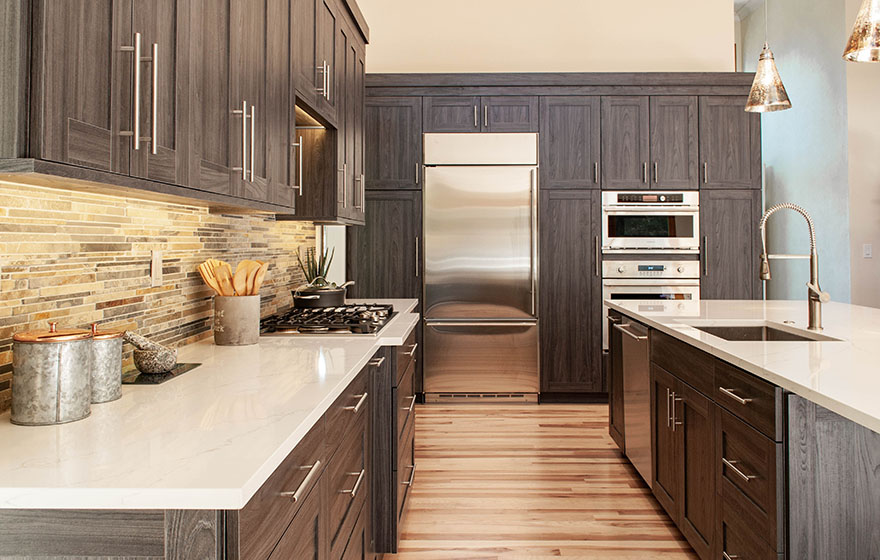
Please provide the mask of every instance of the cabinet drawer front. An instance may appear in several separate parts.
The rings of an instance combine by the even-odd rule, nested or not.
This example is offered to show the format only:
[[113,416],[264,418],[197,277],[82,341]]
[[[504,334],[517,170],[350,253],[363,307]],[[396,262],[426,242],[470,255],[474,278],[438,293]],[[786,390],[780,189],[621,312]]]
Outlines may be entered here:
[[369,543],[369,536],[367,533],[367,527],[366,520],[369,513],[365,507],[359,514],[351,536],[344,552],[342,556],[342,560],[367,560],[370,548]]
[[402,517],[407,498],[414,481],[416,469],[414,455],[414,435],[415,429],[414,422],[410,422],[400,448],[401,450],[398,457],[396,476],[396,509],[398,520],[398,533],[402,524]]
[[398,387],[393,390],[394,395],[393,400],[396,407],[396,435],[398,439],[402,439],[408,419],[414,411],[415,402],[414,381],[415,363],[411,362],[409,367]]
[[[331,458],[326,475],[328,479],[328,522],[331,546],[331,557],[338,558],[347,542],[357,515],[371,490],[366,460],[367,415],[359,415],[356,423],[346,435],[336,454]],[[338,554],[333,554],[335,550]]]
[[659,331],[651,329],[651,361],[698,390],[708,396],[713,395],[714,383],[714,368],[716,360],[712,356]]
[[[317,482],[327,463],[324,444],[324,422],[320,420],[282,463],[240,512],[240,550],[242,559],[263,559],[267,558]],[[283,495],[281,493],[296,493],[296,501],[293,494]]]
[[[303,501],[302,506],[286,530],[269,558],[271,560],[286,560],[293,558],[304,560],[324,560],[326,555],[325,525],[326,521],[323,511],[326,477],[322,476],[315,487]],[[247,555],[240,558],[248,558]]]
[[777,416],[782,414],[782,389],[724,362],[717,361],[716,367],[714,400],[723,407],[748,423],[774,441],[782,441],[783,422]]
[[352,429],[356,422],[365,416],[365,412],[371,396],[368,394],[370,365],[365,367],[336,400],[325,415],[326,421],[326,442],[329,448],[327,456],[332,457],[341,442]]
[[416,340],[416,329],[414,329],[407,338],[406,342],[396,350],[397,372],[395,379],[395,386],[398,386],[402,381],[405,374],[415,359],[417,347]]
[[715,558],[723,558],[725,553],[730,559],[743,560],[779,560],[780,556],[759,537],[752,532],[748,521],[739,517],[736,510],[722,503],[720,517],[717,553]]
[[782,444],[777,444],[720,407],[716,406],[716,423],[718,427],[716,442],[717,474],[723,500],[731,513],[743,520],[774,549],[780,548],[781,543],[778,527],[780,527],[779,513],[783,486],[777,471],[777,462],[782,460]]

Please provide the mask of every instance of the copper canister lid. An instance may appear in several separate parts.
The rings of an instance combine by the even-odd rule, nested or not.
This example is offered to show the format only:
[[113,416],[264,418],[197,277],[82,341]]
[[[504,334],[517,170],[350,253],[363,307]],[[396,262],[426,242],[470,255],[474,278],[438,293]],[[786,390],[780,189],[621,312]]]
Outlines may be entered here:
[[90,331],[74,329],[67,329],[57,330],[57,322],[50,322],[48,331],[32,331],[15,334],[13,340],[17,342],[38,343],[55,343],[89,339],[92,335]]
[[94,340],[105,340],[119,338],[123,337],[125,331],[111,330],[99,330],[99,323],[91,323],[91,335]]

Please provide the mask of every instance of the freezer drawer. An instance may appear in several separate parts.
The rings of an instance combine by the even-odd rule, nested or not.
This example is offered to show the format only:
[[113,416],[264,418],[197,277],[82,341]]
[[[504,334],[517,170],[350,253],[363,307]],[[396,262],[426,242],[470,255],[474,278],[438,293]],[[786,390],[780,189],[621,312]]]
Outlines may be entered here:
[[455,323],[426,323],[424,365],[425,391],[429,399],[438,394],[537,394],[539,390],[538,343],[538,327],[534,322],[519,322],[508,325],[488,322]]

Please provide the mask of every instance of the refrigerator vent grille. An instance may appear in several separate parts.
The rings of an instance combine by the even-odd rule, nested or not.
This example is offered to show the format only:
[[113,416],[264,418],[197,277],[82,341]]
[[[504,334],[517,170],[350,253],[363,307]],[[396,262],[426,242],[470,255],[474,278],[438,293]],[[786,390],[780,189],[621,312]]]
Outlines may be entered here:
[[484,404],[491,401],[497,402],[502,401],[509,403],[513,402],[532,403],[537,403],[537,394],[533,393],[426,393],[426,402],[431,403],[452,403],[450,402],[463,403],[468,402]]

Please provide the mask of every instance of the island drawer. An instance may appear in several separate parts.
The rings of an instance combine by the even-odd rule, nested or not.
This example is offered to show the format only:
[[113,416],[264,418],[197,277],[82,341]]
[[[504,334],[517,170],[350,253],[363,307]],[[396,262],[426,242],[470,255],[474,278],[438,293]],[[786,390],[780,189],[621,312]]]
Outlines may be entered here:
[[416,351],[418,347],[416,340],[416,329],[413,329],[402,346],[397,347],[396,351],[397,355],[397,374],[395,380],[395,386],[399,385],[411,363],[415,362]]
[[781,417],[783,410],[782,389],[722,361],[716,360],[714,400],[723,407],[743,420],[774,441],[782,441],[783,422]]
[[369,398],[368,390],[370,378],[370,366],[366,366],[335,401],[325,415],[326,421],[326,440],[329,447],[328,457],[332,457],[341,442],[357,422],[362,420],[366,415]]
[[774,550],[781,550],[783,546],[780,527],[785,523],[781,519],[784,484],[783,473],[776,467],[784,464],[782,444],[774,442],[716,404],[716,457],[718,462],[716,486],[721,489],[722,500],[728,513],[743,521]]
[[331,459],[326,474],[328,478],[328,525],[330,537],[331,558],[339,558],[347,544],[358,515],[366,501],[367,495],[371,492],[370,483],[370,471],[367,464],[368,420],[366,415],[359,415],[356,423],[346,435],[336,454]]
[[317,485],[320,476],[327,464],[324,442],[324,424],[322,419],[313,427],[239,513],[239,536],[240,556],[243,560],[268,558],[273,549],[313,488]]
[[402,439],[406,428],[408,419],[414,410],[416,397],[414,389],[414,382],[415,362],[411,362],[399,385],[393,391],[394,396],[392,400],[395,404],[396,424],[396,430],[395,434],[398,440]]
[[[414,422],[409,422],[406,434],[400,445],[396,474],[397,490],[397,496],[396,511],[398,520],[402,521],[402,517],[410,489],[411,490],[416,473],[416,469],[414,453],[414,433],[415,429]],[[399,531],[402,523],[398,523],[398,533]]]
[[716,558],[726,558],[744,560],[778,560],[783,557],[777,554],[767,543],[752,532],[746,520],[739,518],[736,511],[723,504],[720,509],[718,532],[716,540],[717,548]]
[[712,396],[714,387],[714,371],[715,361],[714,357],[657,330],[651,329],[651,361],[690,385],[707,396]]

